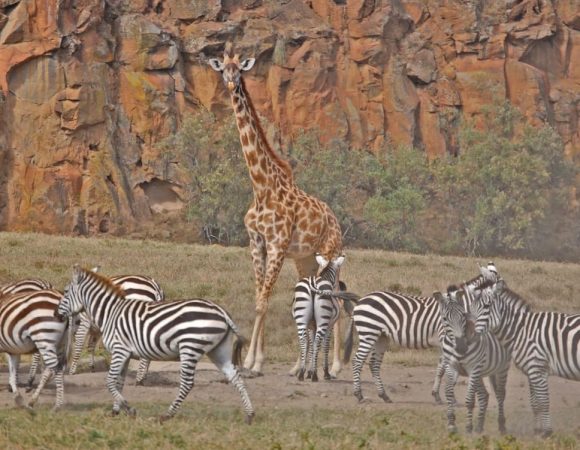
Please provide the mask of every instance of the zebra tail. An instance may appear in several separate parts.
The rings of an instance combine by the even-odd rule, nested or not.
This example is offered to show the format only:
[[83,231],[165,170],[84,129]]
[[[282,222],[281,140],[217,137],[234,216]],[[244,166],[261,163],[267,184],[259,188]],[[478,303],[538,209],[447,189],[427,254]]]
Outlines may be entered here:
[[74,348],[74,333],[73,326],[71,326],[71,322],[72,318],[69,318],[60,344],[60,349],[58,357],[58,362],[59,366],[66,370],[68,366],[68,361],[72,360]]
[[351,316],[349,319],[349,325],[347,329],[347,332],[344,343],[344,351],[343,364],[348,364],[351,358],[354,341],[354,321]]
[[223,310],[226,322],[232,331],[235,335],[235,339],[233,351],[232,360],[233,364],[237,367],[241,367],[242,363],[242,350],[248,340],[241,334],[239,329],[225,310]]

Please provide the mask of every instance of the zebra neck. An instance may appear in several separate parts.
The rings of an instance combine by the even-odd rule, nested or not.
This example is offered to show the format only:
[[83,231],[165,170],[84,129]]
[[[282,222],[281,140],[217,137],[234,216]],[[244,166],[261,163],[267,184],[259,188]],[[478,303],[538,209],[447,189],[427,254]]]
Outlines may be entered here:
[[89,292],[83,296],[85,309],[86,312],[93,325],[98,328],[101,332],[106,328],[108,324],[112,322],[114,318],[118,317],[119,312],[128,301],[123,297],[120,296],[113,292],[107,291],[103,292]]

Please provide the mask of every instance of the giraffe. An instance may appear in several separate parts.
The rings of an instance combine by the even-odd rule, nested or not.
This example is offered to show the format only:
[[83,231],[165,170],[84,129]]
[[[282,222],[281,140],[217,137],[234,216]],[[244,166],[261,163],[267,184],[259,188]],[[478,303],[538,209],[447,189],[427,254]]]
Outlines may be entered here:
[[[342,233],[335,215],[326,203],[304,192],[295,185],[291,165],[273,150],[268,143],[255,110],[245,88],[242,72],[248,71],[254,66],[255,58],[240,60],[239,55],[234,54],[232,43],[227,43],[222,60],[213,57],[208,63],[214,70],[221,73],[230,95],[240,137],[243,154],[247,164],[253,189],[253,201],[244,218],[244,223],[249,235],[251,253],[256,283],[256,315],[249,348],[244,363],[244,368],[254,374],[261,374],[264,360],[265,322],[271,294],[286,256],[294,260],[300,278],[316,274],[318,267],[315,257],[316,252],[330,260],[342,253]],[[331,373],[334,377],[341,369],[339,350],[340,332],[335,332],[334,360]],[[292,371],[297,371],[297,364]]]

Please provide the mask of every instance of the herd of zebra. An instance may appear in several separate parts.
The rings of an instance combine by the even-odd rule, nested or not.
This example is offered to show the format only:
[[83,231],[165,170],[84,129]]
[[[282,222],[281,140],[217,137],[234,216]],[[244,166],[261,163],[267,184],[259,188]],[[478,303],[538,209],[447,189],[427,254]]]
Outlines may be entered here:
[[[361,389],[361,369],[370,355],[370,370],[380,398],[391,403],[381,379],[381,364],[389,342],[413,349],[441,346],[441,354],[432,391],[435,401],[442,403],[439,393],[442,377],[446,375],[445,393],[449,431],[455,432],[455,386],[459,375],[467,375],[467,432],[473,431],[473,412],[477,398],[479,409],[475,431],[483,431],[488,397],[482,378],[488,376],[498,402],[498,424],[500,432],[506,432],[504,409],[507,376],[511,361],[527,376],[536,433],[546,436],[552,432],[549,410],[548,375],[555,375],[572,380],[580,380],[580,315],[532,311],[528,303],[508,287],[493,263],[481,268],[478,276],[457,286],[452,284],[445,293],[435,292],[431,298],[378,290],[361,297],[347,291],[344,283],[338,281],[338,273],[345,257],[341,255],[329,261],[317,255],[321,274],[300,280],[295,287],[292,313],[297,325],[300,356],[296,371],[299,380],[317,381],[317,361],[319,349],[323,350],[324,379],[329,379],[328,354],[332,330],[343,309],[350,320],[345,347],[345,361],[350,360],[355,334],[358,338],[358,347],[352,360],[354,395],[360,402],[364,400]],[[45,364],[41,378],[27,405],[32,408],[48,380],[54,377],[56,386],[56,410],[63,405],[65,366],[74,375],[83,346],[88,340],[94,366],[94,345],[101,339],[111,358],[106,385],[113,397],[113,415],[123,410],[132,416],[136,412],[122,395],[129,359],[140,358],[136,384],[143,384],[151,360],[180,360],[180,378],[178,395],[160,421],[173,417],[192,388],[197,362],[206,354],[240,393],[246,422],[251,423],[255,413],[239,369],[244,340],[229,314],[215,303],[204,299],[166,300],[162,289],[152,278],[138,275],[106,277],[98,273],[75,266],[71,281],[61,293],[45,281],[37,279],[22,280],[0,287],[0,350],[8,355],[9,385],[17,405],[24,405],[18,384],[18,367],[21,354],[33,354],[26,390],[31,392],[40,360]]]

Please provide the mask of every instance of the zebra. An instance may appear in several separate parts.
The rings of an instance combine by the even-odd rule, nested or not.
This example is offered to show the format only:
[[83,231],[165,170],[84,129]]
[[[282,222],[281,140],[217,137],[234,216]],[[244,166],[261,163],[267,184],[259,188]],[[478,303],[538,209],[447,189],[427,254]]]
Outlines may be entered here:
[[21,355],[38,351],[42,357],[45,367],[38,386],[29,401],[27,407],[32,408],[37,401],[41,391],[50,378],[54,376],[56,384],[56,401],[53,409],[57,410],[63,405],[64,397],[63,374],[63,367],[66,356],[66,346],[68,339],[68,323],[58,320],[54,316],[62,296],[58,290],[40,290],[11,295],[3,299],[0,303],[0,351],[8,353],[9,357],[9,381],[14,397],[15,405],[23,406],[23,400],[17,386],[17,371]]
[[[476,295],[479,295],[480,289],[484,286],[489,284],[489,281],[481,274],[471,279],[460,284],[457,290],[456,300],[460,302],[465,312],[470,312],[470,306]],[[441,398],[439,392],[442,378],[446,371],[446,363],[445,356],[442,351],[437,368],[431,393],[434,399],[437,404],[442,404]],[[491,260],[486,266],[489,271],[499,277],[497,268]],[[443,330],[440,328],[440,342],[443,337]]]
[[469,434],[473,431],[473,413],[476,392],[479,404],[479,412],[476,432],[483,432],[485,417],[489,396],[482,381],[482,377],[489,376],[498,404],[498,427],[501,434],[506,433],[504,407],[507,378],[511,357],[509,350],[500,344],[497,338],[491,333],[476,334],[473,317],[465,309],[464,305],[457,298],[461,292],[456,286],[450,286],[446,294],[435,292],[434,296],[440,304],[440,311],[442,327],[444,331],[441,346],[442,352],[446,362],[445,371],[447,376],[446,393],[447,404],[448,430],[453,433],[458,432],[455,423],[455,401],[454,390],[459,374],[469,376],[466,399],[467,413],[467,420],[466,429]]
[[[333,291],[337,279],[339,270],[345,259],[344,254],[329,261],[317,253],[316,259],[321,269],[320,275],[307,277],[299,280],[295,287],[292,313],[297,327],[300,350],[300,369],[297,376],[300,381],[304,380],[307,353],[309,349],[310,368],[307,376],[314,382],[318,381],[317,368],[317,361],[319,349],[322,344],[324,358],[323,360],[324,380],[331,380],[331,375],[329,371],[328,358],[330,339],[334,325],[339,318],[341,306],[337,298],[351,300],[348,294]],[[343,287],[347,286],[342,282]]]
[[132,417],[137,413],[122,395],[129,358],[146,358],[152,360],[181,360],[179,392],[166,413],[158,419],[163,422],[173,417],[192,388],[197,362],[205,353],[226,376],[229,382],[233,384],[241,396],[246,423],[251,423],[254,411],[243,380],[237,368],[239,362],[244,341],[237,327],[224,309],[209,300],[195,299],[168,301],[155,303],[125,298],[121,289],[99,274],[74,266],[71,282],[66,286],[64,295],[56,314],[67,317],[85,311],[92,323],[101,331],[103,344],[111,354],[111,361],[106,384],[114,400],[112,412],[116,416],[122,409]]
[[549,395],[548,376],[553,375],[572,380],[580,381],[580,314],[568,314],[553,312],[532,312],[530,305],[520,296],[508,288],[503,278],[494,282],[494,275],[481,268],[482,274],[491,277],[493,284],[491,289],[482,292],[481,296],[474,301],[472,308],[476,318],[476,331],[491,331],[503,345],[511,351],[514,363],[528,378],[531,405],[535,421],[534,432],[547,438],[553,431],[549,409]]
[[[110,281],[121,288],[125,293],[126,298],[157,302],[163,301],[165,298],[164,292],[160,285],[151,277],[140,275],[120,275],[118,276],[109,277]],[[70,365],[69,374],[75,374],[77,370],[80,356],[88,336],[88,349],[91,356],[90,370],[94,372],[95,362],[95,348],[100,338],[100,332],[92,325],[86,314],[82,313],[78,315],[78,323],[75,335],[75,340],[72,360]],[[148,371],[150,361],[144,358],[140,360],[136,378],[136,385],[143,385]],[[100,269],[96,267],[91,270],[96,272]]]
[[[0,287],[0,303],[5,298],[11,295],[27,292],[50,289],[54,288],[53,287],[50,282],[39,278],[27,278],[6,284]],[[28,379],[26,383],[26,392],[32,391],[36,375],[41,358],[39,352],[35,352],[32,356]],[[16,375],[18,377],[18,367],[15,367]],[[8,387],[12,392],[12,386]],[[7,354],[7,358],[9,361],[9,357]],[[15,380],[18,384],[18,379]]]
[[[413,349],[424,349],[440,345],[442,331],[439,310],[439,302],[433,297],[423,297],[387,291],[375,291],[359,299],[353,310],[353,321],[359,337],[359,345],[352,363],[353,375],[354,395],[359,401],[363,401],[360,377],[362,367],[368,356],[371,355],[370,366],[372,376],[378,391],[378,396],[389,404],[391,400],[387,394],[380,376],[380,369],[389,339],[401,346]],[[445,370],[446,363],[445,358],[441,356],[438,365],[432,391],[436,402],[441,403],[439,392],[440,382]],[[477,277],[464,284],[476,287],[485,282],[482,277]],[[463,301],[467,302],[471,300],[466,296]],[[494,265],[490,261],[489,266],[495,269]],[[464,302],[464,308],[468,307]]]

